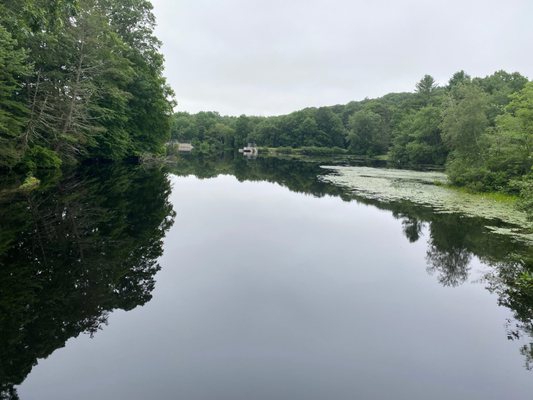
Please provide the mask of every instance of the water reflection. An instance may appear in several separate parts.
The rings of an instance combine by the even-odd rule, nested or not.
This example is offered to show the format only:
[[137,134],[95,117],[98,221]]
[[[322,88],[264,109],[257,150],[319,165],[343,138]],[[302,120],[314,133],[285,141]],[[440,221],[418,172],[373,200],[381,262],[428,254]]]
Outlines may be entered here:
[[160,268],[156,261],[162,253],[162,240],[173,222],[174,213],[168,200],[170,185],[166,175],[161,170],[126,167],[94,167],[89,170],[80,170],[65,177],[46,181],[44,188],[31,194],[5,195],[1,198],[0,217],[0,398],[14,399],[18,398],[13,386],[21,383],[39,359],[45,358],[71,338],[83,333],[93,334],[106,323],[108,314],[115,309],[130,310],[149,301],[154,287],[154,275]]
[[[173,222],[174,213],[169,202],[170,186],[166,173],[158,169],[123,167],[93,167],[80,170],[66,176],[49,178],[41,190],[25,195],[3,195],[0,201],[0,398],[16,399],[17,395],[13,388],[24,380],[38,360],[48,357],[54,350],[64,346],[67,340],[82,333],[93,334],[106,323],[108,314],[115,309],[130,310],[149,301],[154,287],[154,276],[159,268],[156,260],[162,254],[162,240]],[[253,160],[229,157],[219,159],[181,158],[169,171],[178,175],[194,175],[203,180],[223,174],[233,175],[240,181],[266,181],[278,184],[292,191],[316,197],[332,196],[369,205],[391,213],[396,218],[407,241],[414,244],[427,240],[426,252],[427,270],[442,286],[455,287],[469,281],[471,260],[475,257],[492,267],[484,278],[485,286],[497,295],[499,304],[512,310],[515,317],[507,322],[507,335],[510,340],[519,341],[527,369],[533,366],[533,338],[533,311],[532,256],[530,247],[489,231],[484,220],[453,214],[437,214],[432,209],[405,202],[387,203],[355,196],[316,178],[322,171],[317,163],[264,158]]]
[[531,341],[520,349],[525,358],[526,369],[533,369],[533,252],[530,245],[515,240],[507,236],[495,234],[487,228],[487,221],[481,218],[474,218],[456,214],[447,214],[437,213],[429,207],[418,205],[405,201],[385,202],[348,193],[342,189],[318,180],[317,176],[324,172],[320,167],[320,163],[309,161],[305,162],[272,158],[259,158],[255,160],[247,160],[229,155],[225,158],[211,159],[181,158],[172,169],[173,173],[183,176],[192,174],[200,178],[211,178],[223,174],[233,175],[240,181],[266,181],[276,183],[295,192],[308,194],[317,197],[328,195],[340,197],[345,201],[354,201],[390,211],[395,218],[401,221],[403,233],[411,244],[420,240],[425,227],[428,231],[426,257],[428,273],[435,276],[439,283],[446,287],[456,287],[469,281],[471,261],[475,256],[492,269],[485,274],[483,280],[488,290],[497,294],[499,304],[510,309],[514,315],[514,320],[507,322],[507,335],[510,340]]

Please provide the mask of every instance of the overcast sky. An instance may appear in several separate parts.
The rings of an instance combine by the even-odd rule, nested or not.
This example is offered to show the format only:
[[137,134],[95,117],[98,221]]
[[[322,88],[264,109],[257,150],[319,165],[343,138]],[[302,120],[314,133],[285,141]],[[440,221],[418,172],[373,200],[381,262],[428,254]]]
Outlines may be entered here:
[[158,24],[156,33],[163,42],[162,50],[166,58],[166,75],[175,92],[179,104],[176,110],[194,112],[202,110],[212,110],[231,115],[249,114],[258,115],[282,114],[306,107],[339,104],[399,91],[412,91],[416,82],[426,73],[431,74],[441,84],[445,84],[453,73],[462,69],[474,76],[485,76],[499,69],[518,72],[533,78],[533,0],[178,0],[152,0]]

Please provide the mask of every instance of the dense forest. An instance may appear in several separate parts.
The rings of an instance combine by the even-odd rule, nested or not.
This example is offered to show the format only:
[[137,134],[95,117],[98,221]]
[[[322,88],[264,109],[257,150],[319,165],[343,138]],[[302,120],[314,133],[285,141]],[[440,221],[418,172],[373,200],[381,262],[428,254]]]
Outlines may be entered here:
[[160,44],[153,33],[155,21],[149,0],[8,0],[0,2],[0,168],[16,168],[24,172],[31,172],[40,168],[55,168],[89,158],[115,160],[159,151],[168,139],[173,102],[172,92],[162,75],[163,58],[159,51]]
[[399,167],[414,167],[422,165],[445,166],[452,184],[478,191],[498,191],[513,194],[522,193],[522,208],[533,210],[533,83],[519,73],[500,71],[483,78],[473,78],[461,71],[454,74],[445,86],[439,86],[429,74],[420,79],[413,93],[392,93],[376,99],[367,99],[342,105],[306,109],[281,116],[267,117],[245,116],[222,116],[215,112],[202,112],[193,115],[182,112],[174,114],[171,131],[174,140],[193,142],[198,153],[217,152],[242,146],[247,142],[255,142],[260,146],[277,148],[280,152],[298,148],[310,154],[345,153],[368,157],[386,154],[392,164]]
[[163,58],[159,51],[160,43],[154,35],[155,20],[149,0],[10,0],[0,3],[0,169],[14,169],[27,173],[90,159],[118,160],[161,151],[171,132],[173,140],[193,142],[197,153],[208,154],[234,149],[250,142],[284,151],[291,151],[296,148],[311,154],[347,153],[367,157],[386,155],[393,165],[403,167],[426,165],[445,166],[452,184],[480,191],[497,191],[523,195],[522,208],[533,210],[533,83],[518,73],[500,71],[483,78],[473,78],[462,71],[455,73],[446,85],[439,86],[430,75],[423,76],[412,93],[392,93],[379,98],[351,102],[345,105],[304,109],[287,115],[270,117],[246,116],[222,116],[215,112],[203,112],[193,115],[181,112],[172,115],[173,95],[163,76]]

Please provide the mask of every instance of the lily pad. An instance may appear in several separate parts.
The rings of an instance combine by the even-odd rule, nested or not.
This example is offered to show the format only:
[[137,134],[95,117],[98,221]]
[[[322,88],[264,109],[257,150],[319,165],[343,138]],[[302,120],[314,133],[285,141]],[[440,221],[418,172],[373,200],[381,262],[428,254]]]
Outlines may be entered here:
[[[446,186],[448,182],[446,175],[440,172],[430,172],[364,167],[321,166],[331,172],[320,177],[322,181],[342,187],[359,196],[380,201],[392,202],[397,201],[409,201],[413,203],[428,206],[440,213],[458,213],[471,217],[479,217],[487,219],[487,225],[494,233],[509,235],[521,241],[533,242],[533,224],[528,221],[526,214],[515,207],[514,201],[503,201],[495,199],[491,196],[460,191]],[[506,224],[506,229],[492,222],[500,221]]]

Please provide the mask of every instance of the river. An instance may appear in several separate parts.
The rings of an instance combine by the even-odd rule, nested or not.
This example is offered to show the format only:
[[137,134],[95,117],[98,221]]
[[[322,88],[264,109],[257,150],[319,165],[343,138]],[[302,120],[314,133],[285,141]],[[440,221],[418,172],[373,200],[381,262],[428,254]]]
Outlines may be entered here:
[[444,213],[407,201],[383,201],[354,194],[319,177],[326,172],[319,163],[271,159],[244,160],[238,157],[218,160],[185,159],[166,167],[118,166],[91,166],[48,178],[39,190],[24,194],[4,193],[0,199],[0,398],[30,400],[149,399],[223,400],[422,399],[531,399],[533,380],[532,293],[520,285],[520,274],[530,269],[531,245],[487,229],[487,220],[454,213]]

